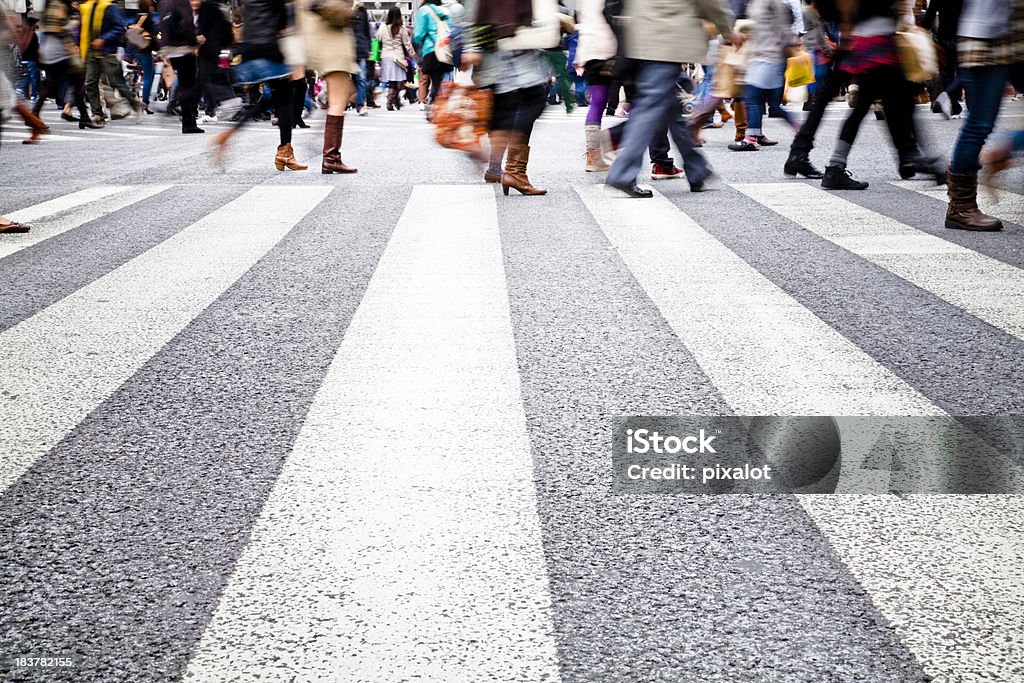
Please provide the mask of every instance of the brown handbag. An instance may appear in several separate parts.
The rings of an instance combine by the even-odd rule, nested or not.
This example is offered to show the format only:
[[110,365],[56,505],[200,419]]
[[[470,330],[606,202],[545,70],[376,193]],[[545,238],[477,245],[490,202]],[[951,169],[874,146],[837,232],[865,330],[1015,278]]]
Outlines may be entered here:
[[309,7],[310,11],[318,15],[334,28],[347,28],[351,23],[355,13],[354,0],[311,0]]

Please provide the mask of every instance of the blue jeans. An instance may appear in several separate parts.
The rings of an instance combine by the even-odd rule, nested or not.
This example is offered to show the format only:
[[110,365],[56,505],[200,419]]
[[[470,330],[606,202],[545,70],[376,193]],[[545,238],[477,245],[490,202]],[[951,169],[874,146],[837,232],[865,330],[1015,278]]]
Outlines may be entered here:
[[967,118],[962,127],[953,152],[950,167],[951,172],[958,175],[974,175],[980,170],[979,156],[986,139],[992,131],[1000,109],[1004,86],[1009,76],[1009,67],[1005,65],[974,67],[960,69],[966,90],[969,106]]
[[680,67],[677,63],[641,60],[637,62],[635,77],[636,93],[618,154],[608,173],[606,184],[617,187],[629,187],[635,183],[642,166],[644,152],[659,131],[667,127],[671,137],[681,154],[687,179],[692,184],[706,179],[712,172],[705,157],[693,145],[693,140],[686,126],[676,94],[676,83],[680,75]]
[[356,89],[356,110],[361,109],[365,106],[367,90],[367,58],[358,58],[359,72],[353,75]]
[[127,54],[135,59],[141,67],[143,75],[141,98],[143,103],[147,105],[149,104],[155,73],[155,67],[152,52],[141,52],[131,48],[127,48]]
[[765,103],[773,111],[778,111],[786,121],[792,123],[792,116],[781,107],[782,88],[772,89],[762,89],[747,83],[744,92],[744,100],[748,117],[747,136],[757,136],[763,134],[762,125]]
[[17,89],[21,91],[24,96],[34,102],[38,98],[40,90],[40,74],[37,63],[33,61],[22,61],[20,65],[24,68],[25,73],[23,78]]

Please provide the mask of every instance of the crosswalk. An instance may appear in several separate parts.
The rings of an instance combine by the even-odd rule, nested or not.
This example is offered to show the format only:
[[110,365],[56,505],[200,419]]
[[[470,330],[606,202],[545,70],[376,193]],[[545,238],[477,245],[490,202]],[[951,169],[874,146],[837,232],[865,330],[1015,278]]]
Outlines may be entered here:
[[[716,680],[716,667],[744,667],[757,680],[1024,680],[1024,546],[1017,496],[799,496],[791,501],[745,497],[688,500],[616,498],[609,490],[607,423],[617,412],[666,413],[651,377],[606,355],[624,339],[637,348],[668,348],[650,332],[675,340],[680,351],[662,361],[694,377],[695,413],[753,415],[945,415],[966,405],[979,415],[1019,412],[1021,394],[964,395],[961,386],[1006,383],[1024,372],[1023,264],[902,222],[856,201],[803,183],[730,185],[719,192],[738,209],[754,205],[782,229],[818,242],[821,254],[767,254],[764,259],[835,259],[865,272],[862,290],[892,290],[894,311],[849,309],[825,315],[818,300],[744,252],[684,194],[628,201],[586,184],[551,198],[581,238],[542,255],[527,250],[549,224],[511,223],[491,186],[414,185],[386,234],[367,235],[349,218],[353,197],[327,184],[254,186],[75,290],[0,330],[0,454],[0,583],[0,644],[5,652],[77,652],[103,680],[372,681]],[[0,239],[0,271],[43,267],[79,228],[121,220],[143,202],[174,203],[173,185],[91,186],[6,212],[34,230]],[[949,357],[948,368],[914,368],[877,352],[888,315],[948,320],[949,343],[1003,349],[999,358]],[[630,289],[607,305],[625,313],[594,341],[586,321],[565,317],[562,293],[578,287],[601,289],[601,272],[622,271]],[[202,386],[211,367],[224,373],[223,398],[265,407],[225,422],[198,414],[177,426],[170,386]],[[258,342],[272,319],[298,330],[330,328],[338,341],[326,350],[279,338],[270,348]],[[1003,192],[999,207],[1008,230],[989,239],[1020,240],[1024,195]],[[941,216],[940,196],[922,184],[898,183],[898,198]],[[642,547],[603,538],[602,516],[629,529],[659,529]],[[233,372],[255,353],[282,354],[284,372]],[[353,272],[324,272],[317,255],[345,252]],[[126,485],[163,501],[141,511],[126,502]],[[553,373],[533,355],[538,344],[570,370]],[[338,311],[302,308],[326,287]],[[18,599],[37,600],[33,621],[13,617]],[[226,486],[203,460],[221,452]],[[280,460],[257,445],[270,436],[282,444]],[[694,552],[708,564],[667,571]],[[903,293],[928,309],[899,312]],[[601,393],[572,392],[573,383],[601,385]],[[163,585],[145,572],[172,566]],[[90,538],[135,538],[109,547]],[[231,331],[248,329],[252,350]],[[289,392],[292,385],[308,388],[308,400]]]

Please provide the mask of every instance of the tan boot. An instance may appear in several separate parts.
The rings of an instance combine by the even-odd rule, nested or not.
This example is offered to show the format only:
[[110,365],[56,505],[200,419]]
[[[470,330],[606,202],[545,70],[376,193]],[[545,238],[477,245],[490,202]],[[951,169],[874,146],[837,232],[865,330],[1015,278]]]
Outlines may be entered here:
[[509,136],[507,131],[494,130],[490,132],[489,136],[490,146],[488,167],[485,171],[484,176],[485,183],[499,183],[503,172],[502,165],[508,145]]
[[331,174],[335,173],[346,174],[356,173],[357,169],[346,166],[341,158],[340,150],[343,139],[344,116],[337,116],[327,115],[324,134],[322,169],[322,174]]
[[609,164],[605,161],[601,151],[601,146],[600,139],[601,129],[599,125],[590,124],[585,126],[585,134],[586,156],[585,170],[588,172],[602,172],[609,170]]
[[297,171],[307,170],[308,166],[301,164],[296,160],[291,144],[278,146],[275,158],[275,164],[278,170],[283,171],[286,167],[290,170]]
[[530,147],[521,141],[510,142],[508,149],[508,157],[505,170],[500,179],[504,195],[508,195],[510,189],[514,189],[524,195],[533,196],[544,195],[548,192],[543,189],[538,189],[532,185],[527,175],[527,169],[530,151]]
[[962,175],[949,172],[947,178],[947,188],[949,199],[945,222],[945,228],[975,231],[1000,231],[1003,226],[999,219],[989,216],[980,211],[977,205],[977,174]]

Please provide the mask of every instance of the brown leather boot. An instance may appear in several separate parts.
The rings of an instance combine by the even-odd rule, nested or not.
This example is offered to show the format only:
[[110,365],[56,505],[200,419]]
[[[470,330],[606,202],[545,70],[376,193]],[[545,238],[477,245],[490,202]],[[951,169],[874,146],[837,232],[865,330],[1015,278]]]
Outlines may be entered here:
[[296,160],[291,144],[278,146],[275,158],[275,164],[278,170],[282,171],[286,168],[295,171],[307,170],[308,166],[301,164]]
[[328,115],[326,119],[323,148],[322,174],[331,174],[336,173],[347,174],[356,173],[357,169],[346,166],[341,158],[340,150],[343,139],[344,116],[336,116]]
[[514,189],[524,195],[532,196],[545,195],[547,191],[533,186],[527,175],[527,169],[530,150],[529,146],[522,142],[509,142],[508,155],[505,171],[502,175],[500,180],[504,194],[508,195],[510,189]]
[[602,172],[609,170],[609,164],[605,161],[600,148],[600,137],[601,129],[599,125],[585,125],[585,147],[586,151],[585,168],[586,172]]
[[945,223],[945,228],[975,231],[1000,231],[1003,226],[999,219],[989,216],[980,211],[977,205],[977,174],[962,175],[949,172],[947,178],[947,188],[949,199]]
[[484,177],[485,182],[490,183],[500,183],[502,174],[502,165],[508,144],[508,132],[496,130],[490,132],[489,137],[490,144],[488,168],[485,170]]

